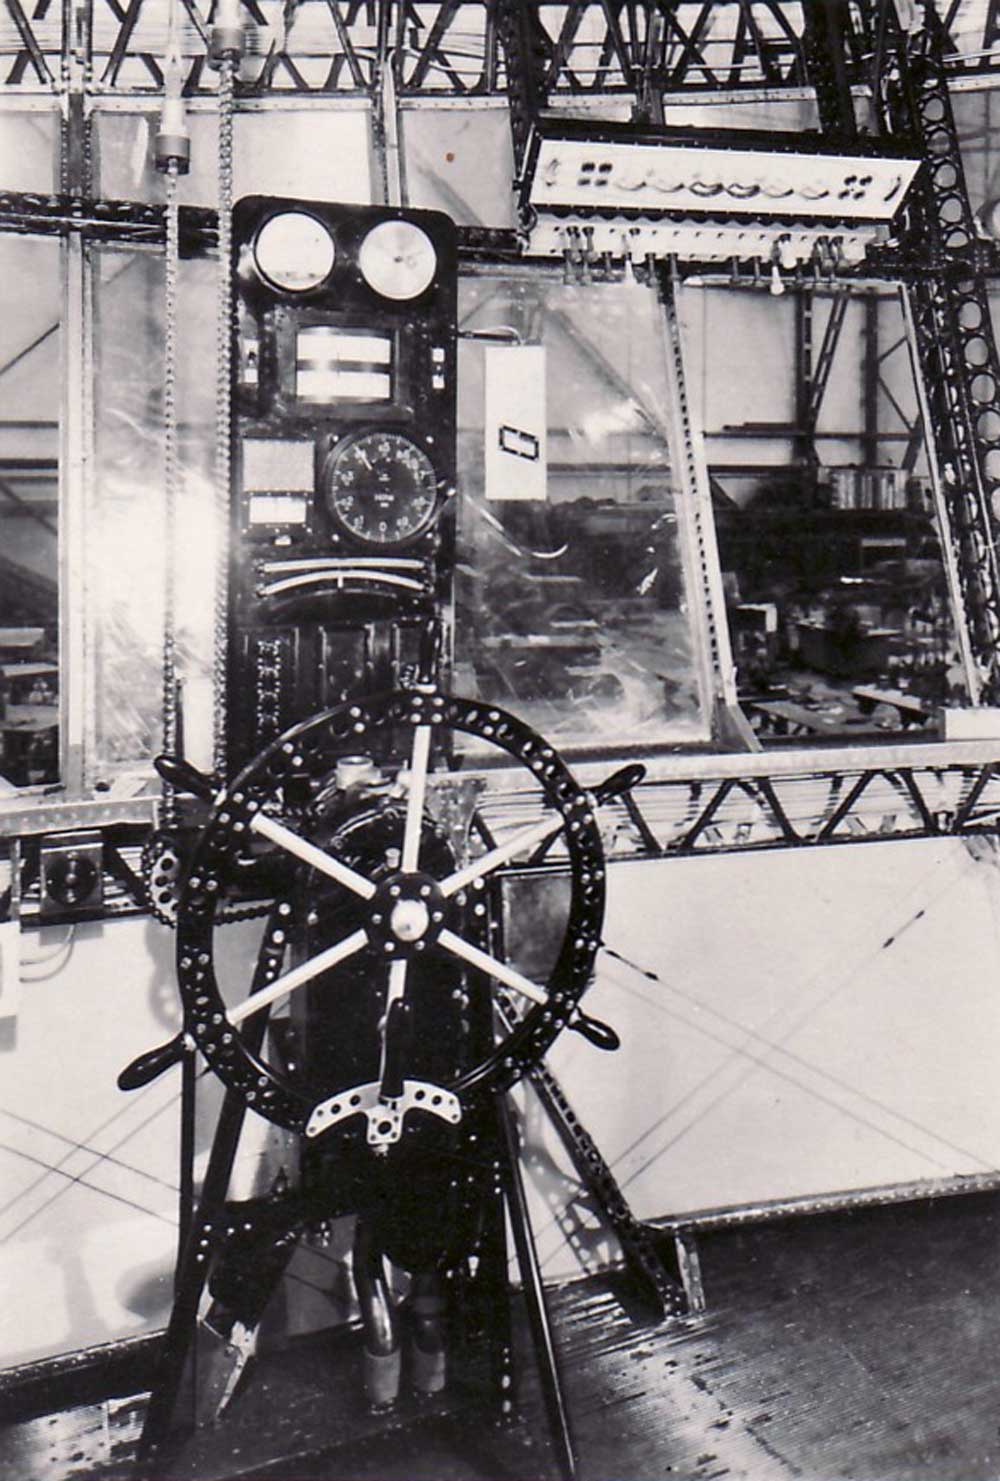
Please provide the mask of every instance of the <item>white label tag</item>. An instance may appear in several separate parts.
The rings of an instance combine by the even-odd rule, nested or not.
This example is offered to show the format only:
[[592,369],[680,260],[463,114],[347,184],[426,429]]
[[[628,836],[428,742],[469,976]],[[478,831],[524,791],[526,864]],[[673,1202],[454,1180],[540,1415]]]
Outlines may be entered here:
[[547,495],[547,450],[545,381],[546,363],[544,346],[490,346],[485,349],[485,495],[488,500],[544,500]]
[[17,920],[0,923],[0,1019],[14,1017],[18,1011],[20,992],[20,928]]

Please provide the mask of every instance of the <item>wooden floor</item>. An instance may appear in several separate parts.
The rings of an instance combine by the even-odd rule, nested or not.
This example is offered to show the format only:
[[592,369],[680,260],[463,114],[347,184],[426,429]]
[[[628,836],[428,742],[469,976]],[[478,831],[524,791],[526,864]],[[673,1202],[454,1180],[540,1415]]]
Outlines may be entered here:
[[[874,1481],[986,1481],[1000,1474],[1000,1197],[977,1195],[704,1235],[700,1243],[710,1311],[697,1320],[658,1326],[636,1319],[625,1284],[586,1282],[552,1293],[552,1310],[582,1481],[715,1481],[720,1478]],[[145,1481],[455,1481],[545,1481],[556,1475],[534,1379],[524,1372],[524,1423],[513,1435],[498,1435],[483,1422],[460,1378],[450,1403],[424,1407],[408,1398],[390,1420],[367,1413],[361,1398],[354,1334],[340,1333],[262,1359],[226,1423],[141,1472]],[[44,1415],[10,1426],[0,1437],[0,1474],[14,1481],[58,1481],[73,1476],[119,1477],[127,1474],[145,1401],[141,1395]]]

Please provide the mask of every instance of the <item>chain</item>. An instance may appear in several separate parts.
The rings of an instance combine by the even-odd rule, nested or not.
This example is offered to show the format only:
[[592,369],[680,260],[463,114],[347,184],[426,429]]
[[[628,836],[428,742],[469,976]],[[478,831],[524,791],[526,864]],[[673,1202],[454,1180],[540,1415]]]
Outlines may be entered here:
[[[169,755],[176,754],[178,743],[178,689],[176,665],[176,520],[180,478],[176,387],[177,373],[177,326],[179,239],[179,219],[177,195],[178,168],[176,159],[170,158],[166,168],[166,226],[163,420],[164,424],[164,575],[163,598],[163,749]],[[165,780],[162,787],[162,825],[169,830],[177,824],[177,802],[175,789]]]
[[266,903],[261,903],[242,906],[233,905],[220,908],[217,913],[215,920],[216,924],[223,925],[239,923],[258,919],[268,914],[272,906]]
[[213,764],[217,777],[226,777],[229,517],[231,490],[231,373],[233,301],[231,275],[231,242],[233,195],[233,111],[235,62],[229,55],[221,60],[219,74],[218,176],[218,246],[219,254],[217,348],[215,494],[217,541],[215,584],[213,678],[214,719]]

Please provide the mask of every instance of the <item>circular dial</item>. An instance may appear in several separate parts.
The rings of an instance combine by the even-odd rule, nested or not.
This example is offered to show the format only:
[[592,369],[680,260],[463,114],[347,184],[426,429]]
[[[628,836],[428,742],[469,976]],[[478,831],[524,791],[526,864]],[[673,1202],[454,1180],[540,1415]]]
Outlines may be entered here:
[[395,300],[409,300],[424,292],[434,279],[437,265],[437,254],[429,237],[419,226],[405,220],[389,220],[376,225],[367,234],[361,244],[358,261],[364,279],[373,290],[381,296]]
[[420,535],[432,521],[437,507],[437,476],[428,455],[414,442],[396,431],[369,431],[344,439],[331,453],[323,472],[329,511],[346,532],[357,539],[378,546],[405,544]]
[[329,230],[312,215],[301,211],[287,211],[270,217],[258,231],[254,244],[254,256],[257,267],[262,276],[275,287],[289,292],[305,292],[322,284],[329,276],[335,262],[335,245]]

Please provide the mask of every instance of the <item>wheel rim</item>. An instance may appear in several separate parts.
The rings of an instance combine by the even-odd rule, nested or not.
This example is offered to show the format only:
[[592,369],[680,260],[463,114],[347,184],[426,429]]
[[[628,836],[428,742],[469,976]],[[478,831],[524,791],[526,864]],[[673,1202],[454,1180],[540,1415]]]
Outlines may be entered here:
[[[590,979],[603,921],[605,882],[603,854],[591,797],[581,789],[554,748],[532,729],[499,708],[421,688],[392,691],[325,711],[287,731],[252,760],[218,798],[195,849],[180,894],[177,916],[177,966],[186,1027],[213,1071],[255,1111],[282,1126],[305,1131],[320,1092],[278,1070],[246,1043],[238,1025],[251,1017],[246,1004],[227,1009],[217,980],[214,941],[220,905],[224,907],[259,840],[292,855],[293,866],[338,870],[335,883],[355,895],[362,922],[360,945],[356,931],[338,945],[351,948],[341,961],[362,951],[385,962],[389,980],[405,981],[408,961],[427,963],[442,953],[494,979],[494,990],[507,994],[537,990],[522,1018],[474,1064],[458,1072],[443,1089],[460,1098],[509,1087],[536,1064],[569,1021]],[[563,837],[570,888],[565,926],[555,963],[545,984],[533,984],[503,963],[469,941],[461,902],[467,881],[488,880],[515,854],[485,869],[491,851],[441,880],[420,869],[418,856],[426,833],[424,791],[432,748],[450,730],[490,743],[532,774],[547,809],[538,827],[518,831],[523,851],[542,827]],[[310,799],[349,748],[369,747],[375,755],[389,755],[394,744],[410,765],[410,796],[420,791],[414,823],[408,811],[400,869],[374,882],[313,844],[306,819]],[[269,919],[264,943],[272,949],[282,947],[294,926],[292,905],[282,901]],[[315,957],[280,977],[292,991],[324,970]],[[495,979],[501,966],[512,980]]]

